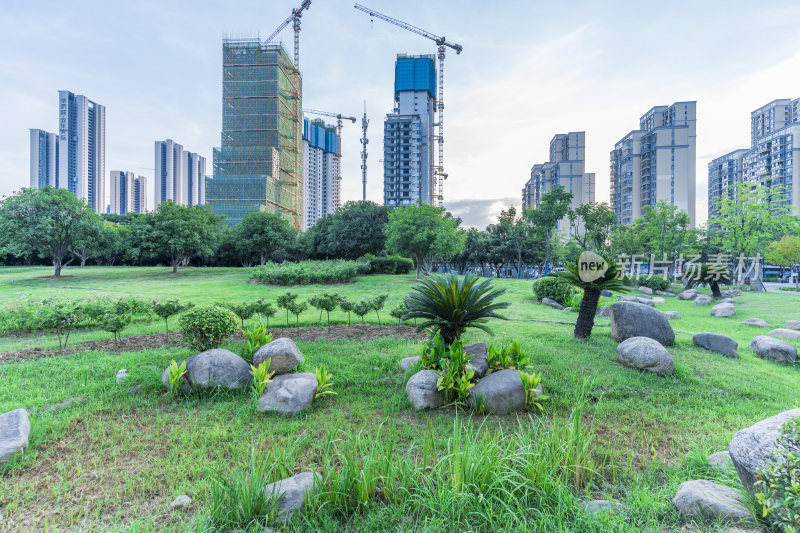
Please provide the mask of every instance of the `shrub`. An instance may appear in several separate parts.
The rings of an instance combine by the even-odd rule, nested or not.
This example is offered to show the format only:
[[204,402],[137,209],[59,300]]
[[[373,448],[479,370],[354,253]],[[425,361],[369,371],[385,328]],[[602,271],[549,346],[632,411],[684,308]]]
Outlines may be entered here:
[[334,293],[333,294],[325,293],[321,295],[316,295],[309,299],[309,303],[317,309],[320,310],[319,320],[318,325],[321,325],[321,319],[323,310],[327,313],[327,325],[330,330],[330,312],[336,309],[339,305],[341,298],[338,294]]
[[651,289],[654,291],[664,291],[671,286],[669,280],[661,276],[654,276],[646,277],[642,276],[637,279],[639,286],[643,286]]
[[548,298],[566,306],[569,302],[572,295],[573,291],[569,284],[559,277],[553,277],[547,276],[534,280],[533,285],[533,293],[537,300],[541,302],[544,298]]
[[127,313],[117,314],[119,313],[109,312],[99,319],[98,324],[104,331],[111,332],[114,336],[114,340],[118,339],[122,330],[130,324],[132,316]]
[[505,293],[505,289],[493,289],[488,279],[480,283],[478,278],[472,271],[461,277],[451,272],[444,275],[431,275],[416,284],[406,299],[406,304],[409,310],[403,319],[418,318],[424,320],[420,328],[431,328],[435,331],[440,331],[446,345],[450,345],[463,334],[468,327],[476,327],[491,334],[491,330],[485,325],[489,318],[505,319],[496,312],[510,306],[510,302],[496,302],[497,298]]
[[244,321],[252,317],[256,310],[253,303],[240,302],[238,303],[229,302],[227,303],[216,303],[215,305],[225,308],[233,312],[241,321],[241,327],[244,328]]
[[168,325],[168,318],[191,308],[194,305],[190,303],[184,303],[177,299],[162,301],[154,300],[152,303],[152,309],[154,313],[165,320],[165,326],[167,335],[169,334]]
[[370,312],[373,309],[370,301],[361,301],[354,304],[353,307],[353,311],[356,315],[360,317],[363,325],[364,321],[364,316]]
[[[65,301],[51,301],[40,316],[42,328],[55,330],[59,339],[59,347],[60,353],[66,347],[71,330],[76,323],[80,320],[81,316],[80,310],[75,302]],[[62,344],[62,335],[64,339]]]
[[368,253],[360,259],[368,264],[368,274],[408,274],[414,268],[414,264],[412,260],[398,255],[392,255],[385,257],[377,257]]
[[796,418],[783,426],[778,444],[768,465],[760,471],[755,486],[759,492],[755,495],[762,507],[762,516],[768,519],[777,530],[783,529],[787,533],[800,533],[800,418]]
[[372,298],[369,302],[371,309],[375,311],[378,319],[379,325],[381,325],[380,317],[378,312],[383,309],[386,300],[388,296],[387,294],[383,294]]
[[351,281],[366,268],[364,264],[356,261],[336,260],[328,260],[324,261],[305,261],[297,263],[270,263],[253,269],[252,278],[264,284],[289,286],[319,283],[324,284],[343,283]]
[[351,312],[353,312],[355,307],[355,303],[347,299],[348,298],[341,297],[339,301],[339,305],[343,312],[347,312],[348,316],[348,325],[352,324],[351,323]]
[[398,325],[400,325],[402,318],[408,311],[407,307],[404,301],[401,302],[394,308],[390,311],[390,316],[398,319]]
[[457,337],[449,347],[448,355],[450,360],[446,365],[437,381],[437,390],[442,391],[445,396],[449,401],[465,402],[469,394],[469,390],[473,387],[474,370],[467,364],[473,356],[466,354],[460,341]]
[[193,308],[183,313],[179,319],[183,340],[198,350],[203,351],[219,346],[236,332],[238,318],[232,311],[213,305],[207,305]]
[[286,311],[286,319],[287,327],[289,324],[289,313],[295,304],[295,301],[299,295],[288,292],[285,294],[277,297],[277,303],[278,307]]
[[277,309],[269,302],[263,299],[259,299],[252,303],[253,312],[259,316],[259,321],[264,318],[266,319],[266,327],[269,328],[269,319],[277,313]]

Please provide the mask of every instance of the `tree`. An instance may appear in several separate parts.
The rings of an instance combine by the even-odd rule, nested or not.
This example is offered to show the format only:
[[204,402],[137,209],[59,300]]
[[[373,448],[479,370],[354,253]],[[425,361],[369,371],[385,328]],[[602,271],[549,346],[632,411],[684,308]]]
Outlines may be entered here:
[[334,213],[326,216],[319,220],[315,226],[308,231],[310,242],[310,251],[314,257],[325,258],[357,259],[367,254],[380,255],[384,250],[386,239],[385,229],[388,222],[389,208],[369,201],[348,202]]
[[50,258],[53,264],[55,277],[60,277],[63,266],[68,265],[73,258],[65,263],[64,259],[71,255],[83,228],[98,217],[87,204],[65,189],[56,189],[48,186],[41,189],[23,189],[18,193],[0,201],[0,253],[6,253],[19,257],[28,257],[36,253],[43,258]]
[[[785,235],[778,241],[772,242],[768,247],[768,251],[767,255],[768,259],[777,264],[789,267],[791,269],[800,264],[800,236]],[[800,290],[800,273],[796,279],[796,287]]]
[[643,252],[645,248],[645,237],[642,225],[641,219],[637,218],[629,225],[618,225],[612,231],[610,237],[611,247],[614,253],[619,254],[624,254],[628,256],[632,256]]
[[130,256],[129,251],[133,248],[129,246],[130,242],[131,226],[105,221],[99,226],[94,243],[94,259],[98,265],[106,264],[113,265],[118,261],[124,260]]
[[545,240],[545,248],[544,276],[549,273],[552,234],[556,229],[559,221],[565,217],[568,213],[573,195],[569,193],[562,187],[557,187],[542,195],[542,196],[535,209],[529,209],[525,211],[524,215],[536,227],[543,233]]
[[460,221],[442,208],[429,205],[418,202],[417,204],[395,209],[389,215],[389,222],[386,228],[386,246],[388,251],[412,258],[415,262],[417,280],[421,269],[426,275],[430,272],[432,262],[438,258],[451,258],[463,248],[464,234],[457,232]]
[[202,206],[184,207],[169,201],[159,204],[155,213],[135,218],[132,224],[133,237],[146,250],[155,255],[165,257],[173,269],[173,273],[177,273],[178,267],[196,255],[213,253],[222,233],[222,218]]
[[103,230],[104,221],[98,216],[94,217],[88,217],[80,221],[76,226],[75,237],[71,252],[80,259],[80,267],[84,267],[88,259],[99,251],[98,242],[98,237]]
[[583,250],[593,250],[599,252],[603,252],[612,229],[616,224],[616,214],[607,203],[587,203],[568,213],[572,236]]
[[643,207],[643,216],[637,220],[636,228],[639,232],[644,242],[644,251],[654,256],[660,260],[665,260],[669,262],[670,273],[674,270],[676,261],[686,252],[688,243],[692,240],[692,235],[696,231],[688,227],[692,224],[689,215],[676,206],[662,200],[652,206],[648,205]]
[[521,267],[523,260],[523,252],[530,240],[532,233],[527,217],[517,216],[516,208],[511,206],[506,210],[501,212],[499,216],[497,225],[498,231],[507,241],[513,250],[517,265],[517,278],[521,278]]
[[259,261],[259,265],[264,265],[274,253],[281,249],[287,249],[295,238],[295,231],[285,219],[271,213],[263,212],[252,212],[245,215],[235,229],[235,246],[241,258]]

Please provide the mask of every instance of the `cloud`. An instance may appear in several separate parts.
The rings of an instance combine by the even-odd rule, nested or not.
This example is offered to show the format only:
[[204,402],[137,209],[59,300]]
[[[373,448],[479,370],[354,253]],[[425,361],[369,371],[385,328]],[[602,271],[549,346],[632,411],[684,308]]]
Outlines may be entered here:
[[456,217],[462,218],[462,227],[475,227],[479,229],[484,229],[487,225],[495,223],[500,211],[512,205],[520,206],[520,198],[503,197],[505,198],[485,199],[473,199],[446,201],[444,207]]

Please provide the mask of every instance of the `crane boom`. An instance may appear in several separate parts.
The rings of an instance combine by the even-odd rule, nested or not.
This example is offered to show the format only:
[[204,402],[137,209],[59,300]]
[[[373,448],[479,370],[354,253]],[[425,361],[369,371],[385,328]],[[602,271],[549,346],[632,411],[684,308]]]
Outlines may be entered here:
[[335,118],[337,119],[337,152],[335,155],[337,163],[335,181],[336,184],[334,192],[334,203],[337,208],[341,205],[341,137],[343,124],[343,120],[348,120],[353,123],[357,122],[355,117],[347,116],[341,114],[324,111],[309,109],[304,109],[304,113],[307,113]]
[[294,58],[295,68],[299,68],[299,42],[300,18],[304,10],[308,10],[311,4],[311,0],[303,0],[299,7],[292,10],[292,14],[280,24],[277,28],[263,43],[267,44],[277,37],[279,33],[291,23],[293,23],[294,37]]
[[439,45],[447,46],[455,50],[459,55],[463,49],[462,45],[447,42],[445,37],[441,37],[425,30],[386,15],[359,4],[354,4],[355,9],[359,10],[368,14],[372,17],[380,19],[417,34],[432,40]]

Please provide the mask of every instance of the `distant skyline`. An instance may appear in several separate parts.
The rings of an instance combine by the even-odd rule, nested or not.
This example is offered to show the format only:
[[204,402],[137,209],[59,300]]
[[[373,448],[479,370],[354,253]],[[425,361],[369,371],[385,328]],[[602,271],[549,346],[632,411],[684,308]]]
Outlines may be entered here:
[[[706,220],[707,162],[721,154],[749,146],[750,112],[775,99],[800,96],[800,2],[678,2],[635,10],[629,2],[535,2],[421,1],[364,0],[367,6],[440,35],[465,47],[460,56],[449,50],[445,64],[445,206],[468,225],[485,226],[510,204],[520,207],[520,193],[534,163],[547,160],[549,141],[557,132],[586,131],[586,172],[595,172],[597,201],[609,200],[609,154],[615,142],[637,126],[639,117],[653,106],[686,100],[697,100],[697,219]],[[221,144],[221,43],[223,36],[268,36],[300,0],[241,1],[234,3],[176,1],[123,3],[4,0],[0,5],[0,122],[0,196],[29,185],[29,129],[58,130],[58,90],[83,94],[106,107],[106,181],[112,169],[148,176],[148,201],[153,204],[153,141],[171,138],[210,160],[212,148]],[[367,198],[379,203],[383,200],[382,120],[392,107],[395,54],[434,54],[433,42],[356,11],[349,0],[314,0],[302,19],[300,47],[305,106],[361,117],[365,99],[370,120]],[[345,124],[342,137],[342,201],[361,199],[359,124]],[[292,54],[291,26],[279,37]]]

